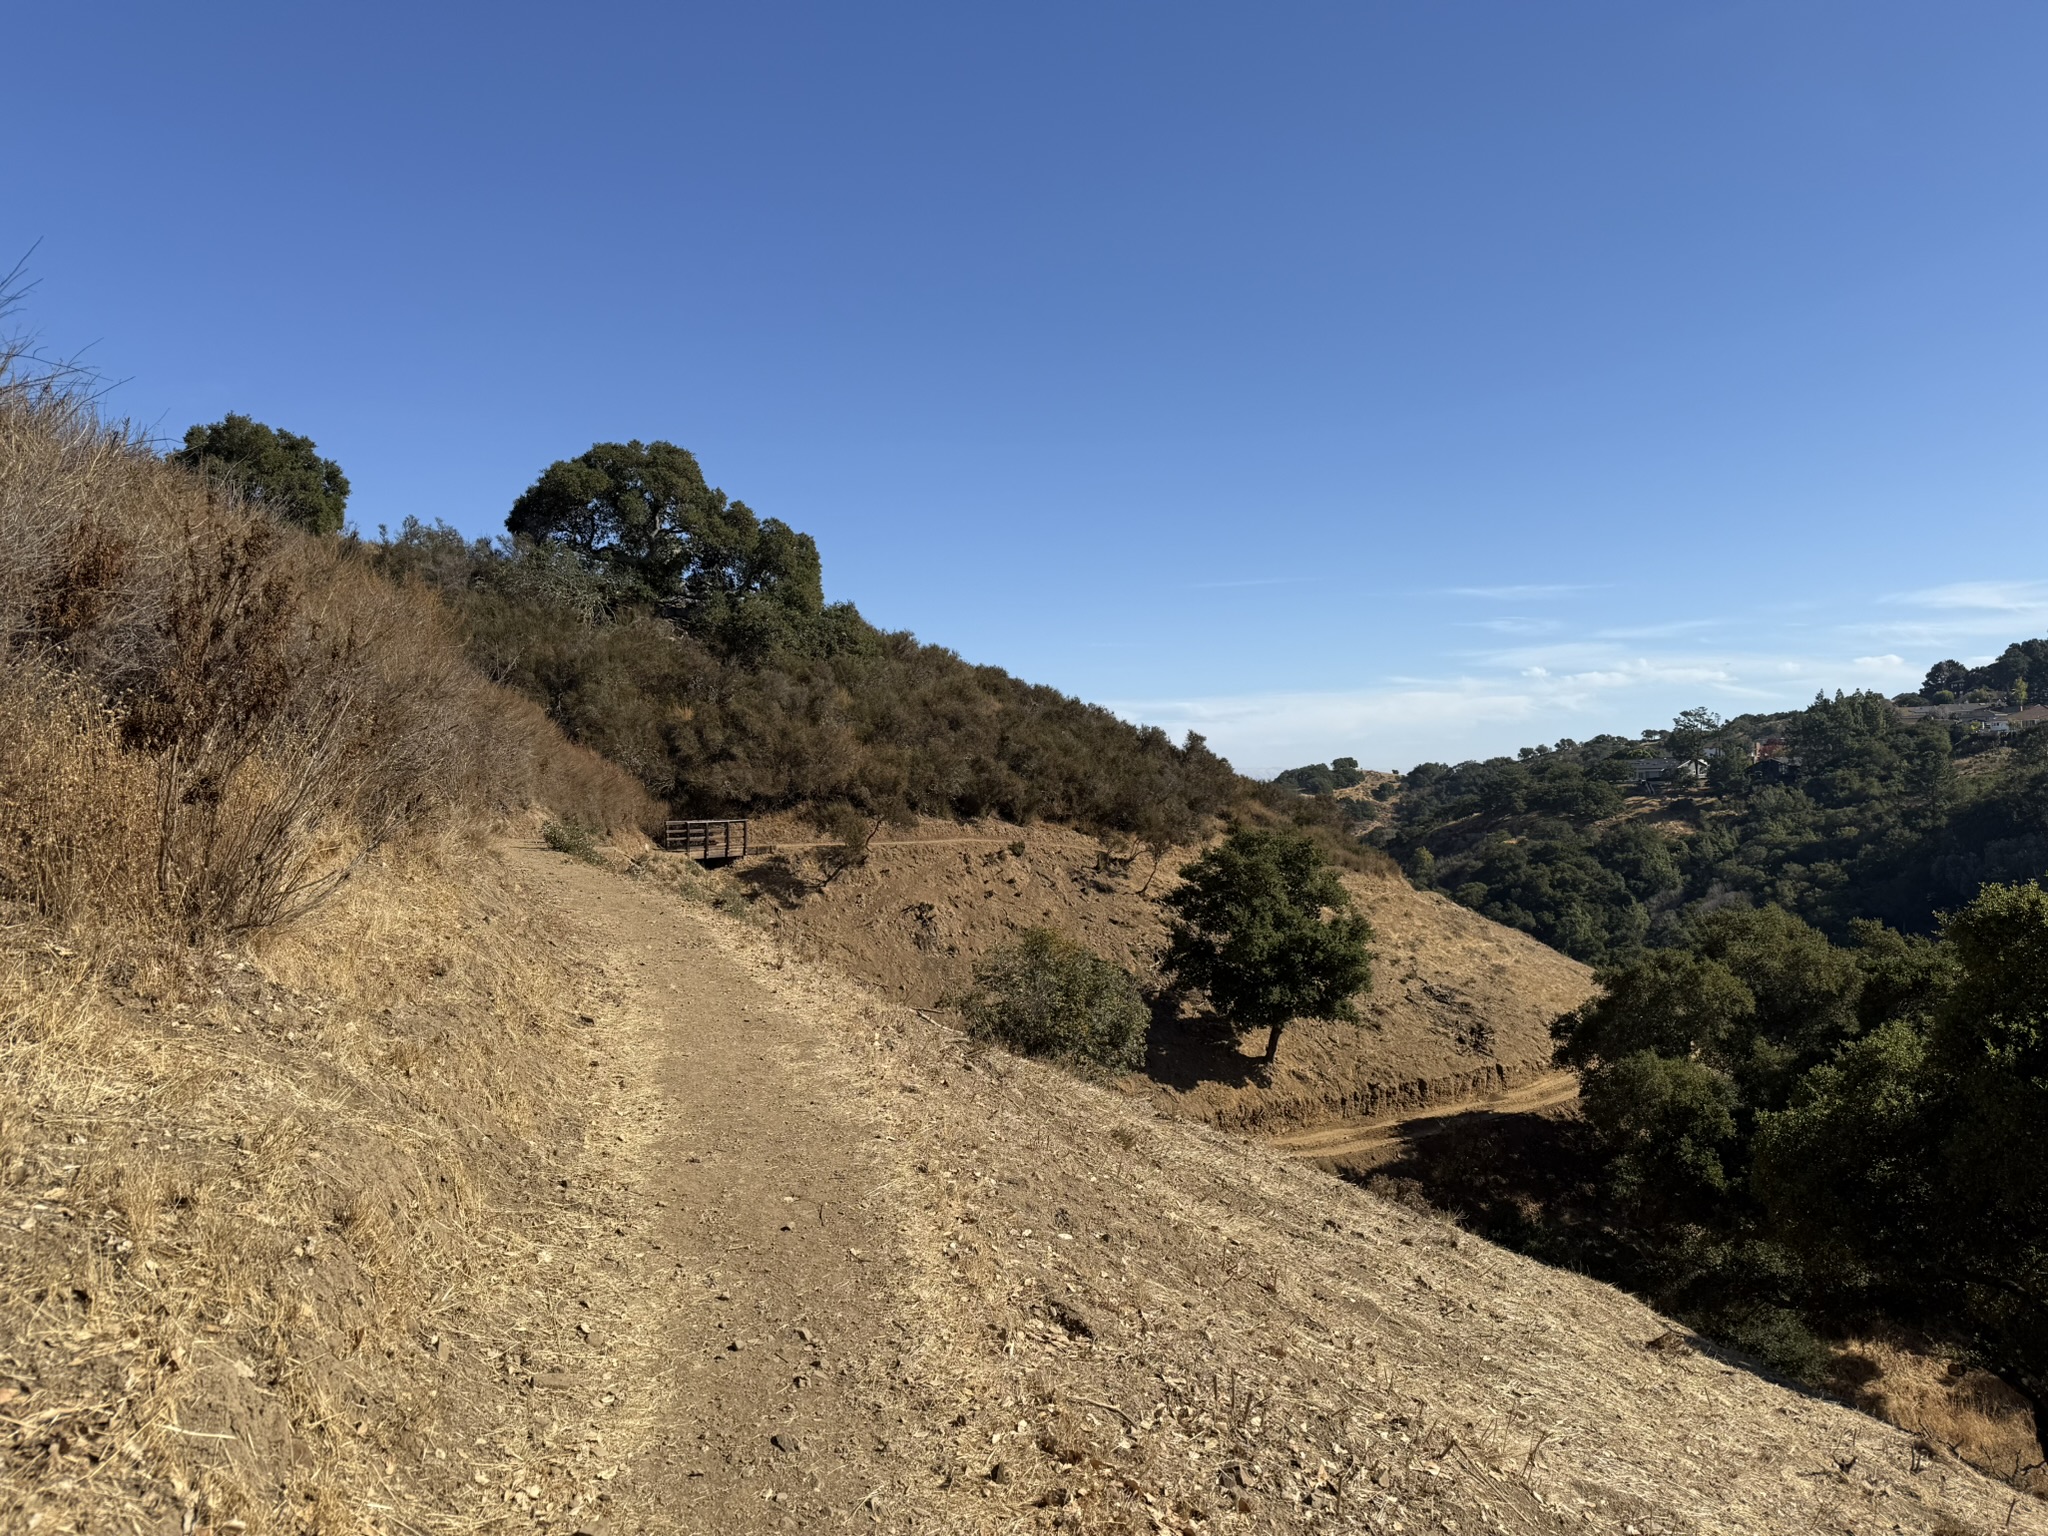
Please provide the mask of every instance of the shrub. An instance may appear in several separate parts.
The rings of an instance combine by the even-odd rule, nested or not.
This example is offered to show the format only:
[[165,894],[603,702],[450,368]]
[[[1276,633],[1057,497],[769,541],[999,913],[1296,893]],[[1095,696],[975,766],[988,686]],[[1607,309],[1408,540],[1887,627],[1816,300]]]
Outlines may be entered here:
[[0,352],[0,897],[66,924],[91,916],[196,942],[284,921],[332,890],[371,849],[450,815],[509,814],[539,803],[605,828],[652,820],[656,809],[625,773],[568,744],[538,709],[487,682],[466,663],[450,617],[430,592],[385,581],[351,547],[284,527],[223,482],[164,462],[128,430],[102,422],[71,381],[27,376]]
[[542,828],[542,839],[546,846],[555,851],[602,866],[604,862],[591,831],[575,822],[547,821]]
[[362,552],[386,574],[431,585],[460,614],[471,656],[486,674],[534,699],[568,735],[633,772],[651,792],[693,815],[746,815],[806,807],[846,806],[872,820],[910,814],[1057,821],[1130,836],[1156,849],[1202,837],[1211,817],[1243,793],[1243,782],[1195,735],[1177,744],[1156,728],[1139,728],[1102,709],[868,624],[846,603],[813,612],[758,594],[733,600],[727,621],[656,603],[613,562],[548,540],[499,547],[469,542],[454,531],[408,522],[397,536]]
[[975,991],[957,1002],[973,1038],[993,1042],[1019,1054],[1077,1061],[1117,1070],[1135,1069],[1144,1061],[1149,1012],[1132,977],[1076,942],[1046,929],[1028,929],[1014,943],[998,950],[974,969]]

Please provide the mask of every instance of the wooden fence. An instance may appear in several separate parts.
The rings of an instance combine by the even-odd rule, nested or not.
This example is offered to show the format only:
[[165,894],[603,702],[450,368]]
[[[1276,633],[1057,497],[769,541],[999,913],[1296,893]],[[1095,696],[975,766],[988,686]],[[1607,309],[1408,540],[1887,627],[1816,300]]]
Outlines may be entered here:
[[727,820],[671,820],[666,823],[664,846],[667,850],[683,853],[704,862],[728,862],[745,856],[749,850],[747,821],[742,819]]

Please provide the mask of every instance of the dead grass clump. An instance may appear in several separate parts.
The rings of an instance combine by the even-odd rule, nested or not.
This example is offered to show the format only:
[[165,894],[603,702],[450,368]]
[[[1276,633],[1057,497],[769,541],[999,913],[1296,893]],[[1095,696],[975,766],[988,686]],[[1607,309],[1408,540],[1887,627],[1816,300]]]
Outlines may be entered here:
[[0,1269],[0,1527],[23,1530],[30,1515],[83,1529],[140,1516],[147,1526],[275,1531],[385,1529],[377,1510],[448,1517],[474,1500],[473,1433],[500,1423],[511,1384],[488,1353],[512,1343],[506,1318],[522,1306],[507,1257],[547,1240],[553,1147],[578,1143],[575,1001],[587,984],[482,858],[454,837],[380,851],[312,922],[271,930],[253,952],[117,988],[91,956],[17,926],[0,943]]
[[1992,1374],[1952,1360],[1895,1334],[1847,1340],[1833,1363],[1832,1386],[1856,1406],[1918,1435],[1929,1446],[2036,1495],[2048,1496],[2048,1467],[2031,1409],[2023,1397]]
[[135,843],[145,836],[156,809],[156,781],[147,762],[124,750],[115,714],[76,683],[32,662],[0,671],[0,891],[69,929],[88,919],[101,930],[126,928],[140,922],[155,903],[153,863]]

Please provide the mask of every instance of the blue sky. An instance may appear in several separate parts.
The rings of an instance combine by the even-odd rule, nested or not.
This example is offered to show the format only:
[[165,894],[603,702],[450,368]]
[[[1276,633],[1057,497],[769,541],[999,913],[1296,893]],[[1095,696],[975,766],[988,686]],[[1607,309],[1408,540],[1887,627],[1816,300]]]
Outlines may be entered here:
[[2042,508],[2048,492],[2048,8],[2018,4],[1418,4],[909,6],[42,6],[10,20],[10,147],[0,169],[0,257],[34,250],[28,319],[50,349],[86,355],[118,381],[112,405],[166,437],[235,409],[312,436],[349,471],[363,528],[413,515],[490,533],[540,468],[601,438],[664,437],[695,449],[715,484],[819,538],[830,591],[882,623],[1213,742],[1251,772],[1347,753],[1385,767],[1653,724],[1699,702],[1731,713],[1852,687],[1909,688],[1933,659],[1979,657],[2048,627]]

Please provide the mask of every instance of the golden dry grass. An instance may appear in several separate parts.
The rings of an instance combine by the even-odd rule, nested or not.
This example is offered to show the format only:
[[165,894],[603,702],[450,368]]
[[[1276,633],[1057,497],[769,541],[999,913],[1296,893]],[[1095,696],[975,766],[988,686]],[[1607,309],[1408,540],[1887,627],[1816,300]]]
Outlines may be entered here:
[[444,608],[425,590],[402,590],[372,573],[347,544],[285,531],[223,488],[162,462],[128,429],[99,420],[88,401],[10,376],[0,355],[0,856],[0,896],[59,921],[140,921],[193,943],[278,922],[325,896],[365,850],[423,829],[448,812],[506,816],[538,802],[602,827],[645,824],[658,810],[623,772],[568,744],[533,706],[490,685],[468,666]]
[[[504,887],[494,865],[459,842],[380,853],[319,921],[271,934],[253,953],[194,955],[115,982],[112,968],[23,925],[0,939],[0,1313],[0,1522],[8,1529],[386,1530],[393,1512],[451,1528],[473,1522],[485,1497],[468,1470],[478,1432],[501,1431],[521,1390],[520,1337],[538,1303],[523,1281],[535,1253],[587,1245],[605,1174],[584,1171],[586,1131],[618,1106],[592,1107],[601,1081],[576,1069],[588,1033],[577,1012],[592,977]],[[633,1433],[612,1410],[574,1447],[521,1446],[526,1467]],[[604,1295],[618,1280],[601,1271],[578,1278],[585,1295]]]
[[2024,1399],[1990,1373],[1948,1359],[1924,1345],[1893,1334],[1848,1339],[1842,1346],[1834,1367],[1836,1389],[1858,1406],[1923,1438],[1930,1455],[1948,1455],[2037,1495],[2048,1496],[2048,1473],[2032,1412]]
[[594,1087],[577,1072],[575,995],[585,978],[470,850],[490,828],[541,804],[600,827],[646,822],[657,809],[621,770],[567,744],[538,711],[475,675],[434,598],[381,581],[343,544],[284,532],[216,486],[168,466],[59,381],[24,378],[0,354],[0,1233],[0,1524],[12,1529],[381,1529],[391,1508],[453,1520],[477,1498],[450,1470],[445,1443],[511,1390],[519,1301],[509,1254],[586,1235],[591,1203],[550,1173],[577,1160]]

